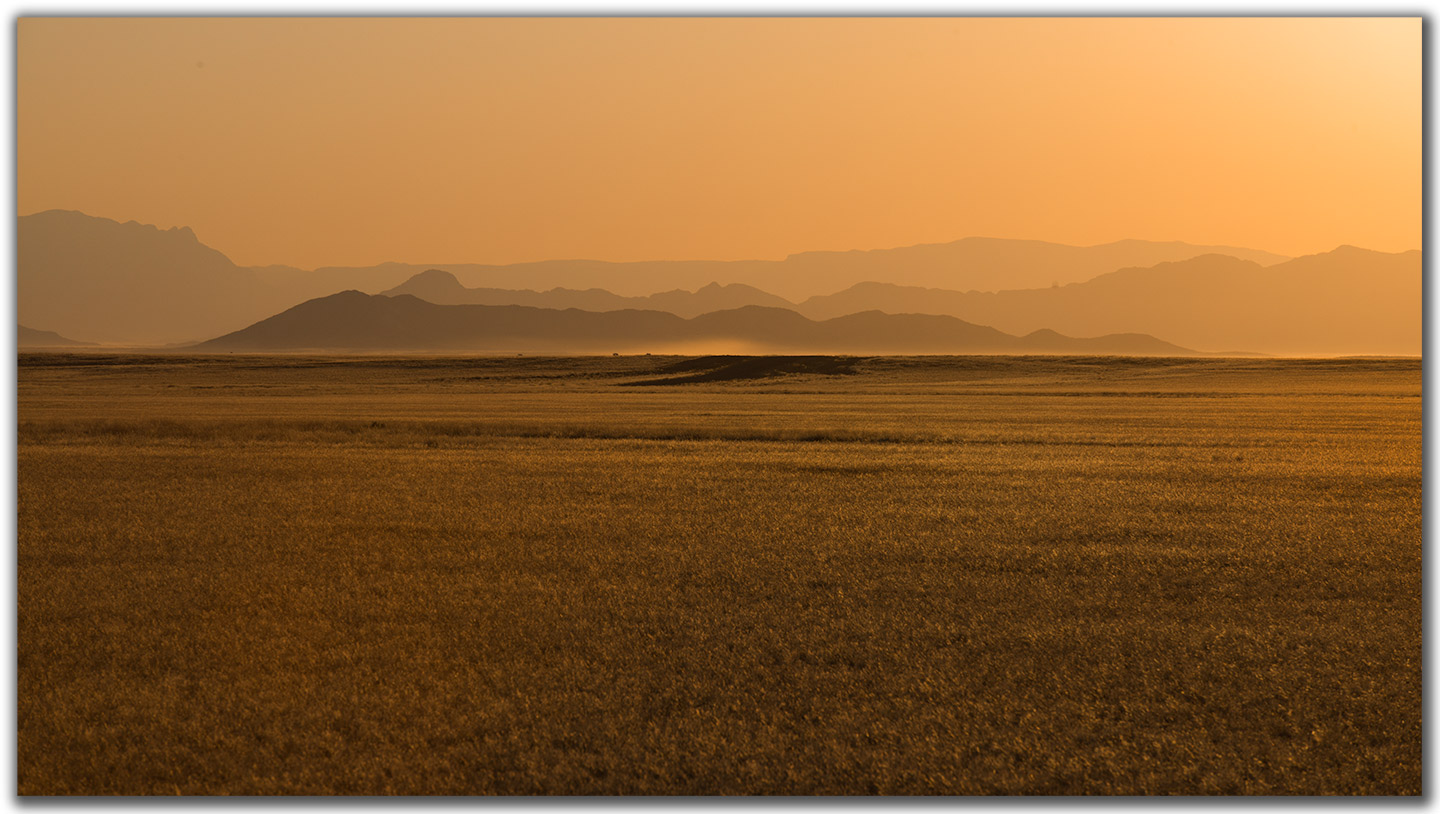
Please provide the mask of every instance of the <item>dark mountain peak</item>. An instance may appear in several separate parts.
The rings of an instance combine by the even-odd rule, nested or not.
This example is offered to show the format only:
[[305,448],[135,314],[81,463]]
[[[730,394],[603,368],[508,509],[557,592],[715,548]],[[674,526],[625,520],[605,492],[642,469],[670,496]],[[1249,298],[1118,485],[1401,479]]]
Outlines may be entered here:
[[689,320],[693,325],[722,330],[732,336],[754,335],[759,336],[772,331],[797,331],[813,327],[815,323],[797,312],[788,309],[765,306],[747,305],[741,307],[714,311],[698,315]]
[[701,315],[697,318],[713,317],[719,315],[762,316],[788,319],[797,318],[801,320],[806,320],[803,316],[792,310],[778,307],[757,305],[745,305],[739,307],[714,311]]
[[439,269],[432,268],[418,273],[412,277],[406,282],[424,282],[428,284],[438,283],[442,283],[459,287],[461,285],[458,279],[450,272]]
[[1024,336],[1025,339],[1032,340],[1042,339],[1049,340],[1063,337],[1063,335],[1051,329],[1039,329],[1029,333]]
[[419,272],[394,288],[381,292],[388,296],[413,295],[432,302],[443,303],[457,302],[467,291],[455,276],[449,272],[434,268]]

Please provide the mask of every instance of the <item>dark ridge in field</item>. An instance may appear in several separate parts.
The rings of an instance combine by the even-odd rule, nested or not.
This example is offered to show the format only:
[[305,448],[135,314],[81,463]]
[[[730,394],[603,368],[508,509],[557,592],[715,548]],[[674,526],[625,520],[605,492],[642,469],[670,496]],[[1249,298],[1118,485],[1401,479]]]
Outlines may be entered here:
[[837,356],[733,356],[724,355],[699,357],[662,366],[653,372],[661,375],[702,371],[691,375],[620,383],[620,386],[664,386],[697,383],[748,380],[803,374],[835,376],[840,375],[855,375],[855,364],[863,360],[859,357]]
[[468,445],[488,439],[528,439],[656,442],[737,442],[799,444],[849,444],[926,446],[1089,447],[1117,449],[1135,447],[1159,449],[1203,448],[1231,449],[1230,442],[1169,437],[1159,434],[1123,437],[1110,433],[1083,434],[1050,430],[1012,431],[1002,434],[930,427],[797,425],[791,426],[731,425],[699,422],[660,427],[601,423],[489,420],[468,421],[264,419],[237,420],[155,419],[138,420],[115,419],[25,420],[18,423],[17,436],[24,443],[62,444],[73,443],[170,442],[195,445],[233,443],[360,445],[389,448],[423,447],[433,449]]
[[[972,395],[1045,394],[1052,396],[1187,396],[1217,398],[1249,394],[1339,395],[1334,382],[1349,382],[1342,392],[1378,396],[1374,383],[1354,387],[1357,375],[1379,375],[1386,394],[1410,394],[1412,390],[1394,384],[1420,371],[1420,359],[1244,359],[1153,357],[1049,356],[497,356],[234,354],[22,352],[17,356],[20,374],[80,386],[71,396],[80,400],[98,397],[86,377],[103,377],[133,396],[151,400],[157,388],[170,395],[225,392],[238,397],[278,394],[277,386],[307,398],[340,386],[344,402],[356,407],[384,393],[384,398],[415,398],[421,393],[468,399],[482,388],[500,387],[507,392],[554,387],[567,392],[594,386],[596,393],[686,392],[716,389],[776,393],[797,387],[834,392],[879,388],[888,393],[941,390]],[[214,411],[208,402],[188,402],[180,409]],[[615,388],[620,383],[663,386]]]

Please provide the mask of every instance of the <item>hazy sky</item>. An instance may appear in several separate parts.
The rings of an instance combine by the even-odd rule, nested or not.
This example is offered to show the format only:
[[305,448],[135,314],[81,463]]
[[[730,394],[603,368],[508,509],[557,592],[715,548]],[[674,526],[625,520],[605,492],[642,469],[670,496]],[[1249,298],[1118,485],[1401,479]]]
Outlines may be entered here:
[[1129,238],[1240,245],[1289,254],[1315,253],[1347,243],[1389,252],[1421,247],[1421,27],[1419,19],[60,19],[24,18],[18,33],[18,204],[21,215],[56,207],[168,227],[185,225],[240,264],[363,265],[381,262],[497,262],[580,257],[615,260],[776,258],[804,250],[881,248],[980,236],[1044,239],[1085,245]]

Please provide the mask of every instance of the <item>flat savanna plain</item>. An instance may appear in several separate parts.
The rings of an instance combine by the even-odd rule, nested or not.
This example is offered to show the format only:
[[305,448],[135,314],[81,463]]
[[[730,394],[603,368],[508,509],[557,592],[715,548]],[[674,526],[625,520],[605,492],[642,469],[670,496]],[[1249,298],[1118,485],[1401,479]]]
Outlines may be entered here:
[[21,794],[748,793],[1095,793],[1418,794],[1421,789],[1421,368],[1419,360],[923,358],[690,361],[673,358],[400,358],[21,354],[19,369],[19,602],[18,775]]

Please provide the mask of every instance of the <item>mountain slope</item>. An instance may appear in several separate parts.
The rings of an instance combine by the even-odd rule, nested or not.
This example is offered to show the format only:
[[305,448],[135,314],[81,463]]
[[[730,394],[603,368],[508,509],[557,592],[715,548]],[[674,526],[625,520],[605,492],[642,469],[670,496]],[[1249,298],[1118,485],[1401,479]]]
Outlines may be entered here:
[[162,230],[132,222],[124,224],[79,213],[56,210],[19,218],[18,228],[17,312],[21,323],[46,325],[65,335],[100,340],[158,340],[199,336],[227,322],[213,313],[219,304],[251,299],[255,284],[223,255],[199,243],[190,229]]
[[406,294],[392,297],[349,291],[303,303],[244,329],[198,345],[195,350],[224,351],[342,350],[598,353],[614,352],[879,353],[1116,353],[1189,355],[1194,352],[1147,337],[1109,337],[1076,339],[1051,333],[1021,338],[949,317],[868,312],[817,323],[789,310],[754,306],[709,313],[690,319],[659,311],[625,310],[602,312],[544,309],[512,305],[436,305]]
[[37,348],[48,347],[74,347],[87,346],[91,344],[77,341],[63,336],[55,332],[33,329],[22,324],[17,326],[17,347],[22,348],[33,347]]
[[1119,270],[1082,283],[1042,289],[988,293],[948,291],[867,282],[830,296],[811,297],[796,308],[813,319],[825,319],[861,308],[949,315],[1019,334],[1047,327],[1073,336],[1131,332],[1162,335],[1178,344],[1210,350],[1244,350],[1278,354],[1420,354],[1422,259],[1420,251],[1390,254],[1343,246],[1331,252],[1303,257],[1268,267],[1231,257],[1211,255],[1151,267]]

